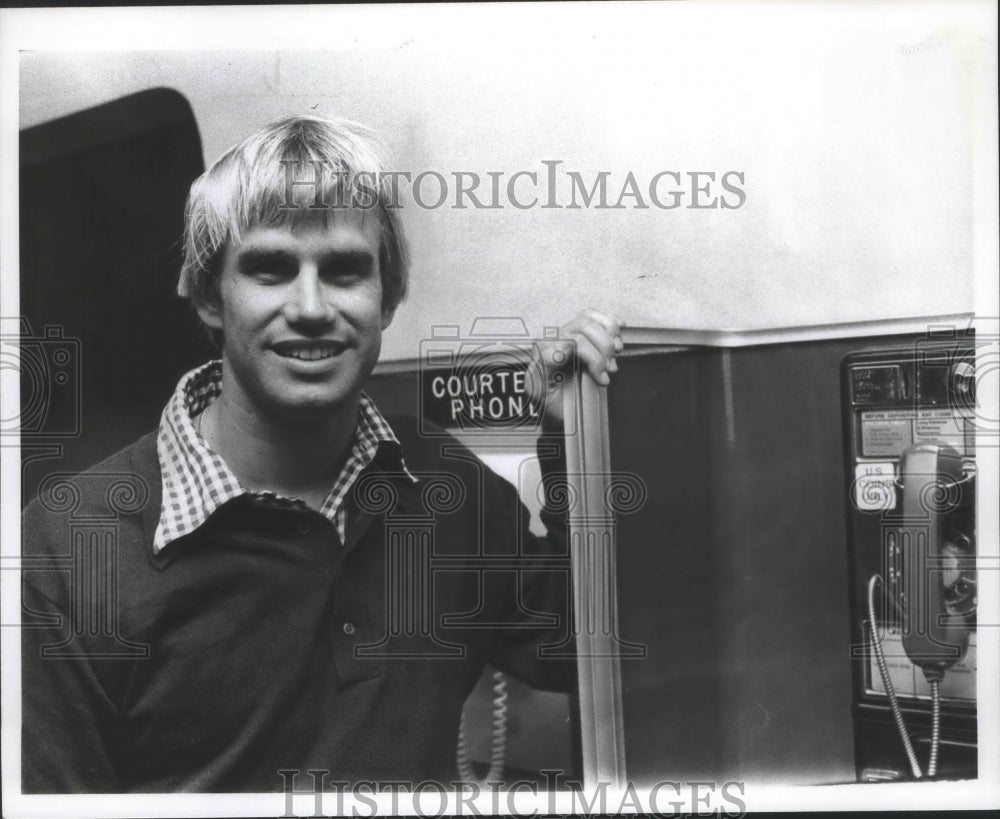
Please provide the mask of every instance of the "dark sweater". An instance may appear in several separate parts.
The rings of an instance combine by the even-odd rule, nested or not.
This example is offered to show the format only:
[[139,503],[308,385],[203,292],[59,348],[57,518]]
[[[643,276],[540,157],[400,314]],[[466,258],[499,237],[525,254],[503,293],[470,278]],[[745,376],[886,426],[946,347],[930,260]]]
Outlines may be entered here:
[[333,781],[454,779],[456,738],[462,705],[487,661],[537,687],[568,691],[575,682],[575,663],[564,647],[561,658],[538,658],[540,645],[564,642],[568,631],[569,562],[561,523],[547,513],[548,540],[529,534],[527,514],[513,489],[457,444],[420,437],[406,419],[392,419],[409,468],[421,481],[412,485],[382,453],[361,475],[351,500],[346,544],[341,544],[334,526],[317,512],[241,498],[223,506],[198,530],[154,555],[151,545],[162,501],[154,432],[80,476],[53,476],[24,514],[23,622],[23,667],[23,791],[36,793],[154,791],[281,791],[283,770],[328,770]]

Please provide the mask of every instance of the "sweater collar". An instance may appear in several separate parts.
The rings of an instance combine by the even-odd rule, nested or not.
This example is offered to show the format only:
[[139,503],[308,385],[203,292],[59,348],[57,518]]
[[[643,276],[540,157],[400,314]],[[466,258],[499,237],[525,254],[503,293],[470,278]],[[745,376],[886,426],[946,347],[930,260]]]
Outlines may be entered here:
[[[190,371],[182,377],[162,414],[157,436],[157,450],[162,482],[162,498],[160,514],[153,540],[153,549],[156,554],[173,542],[196,530],[222,505],[244,495],[278,497],[271,493],[253,493],[244,489],[222,457],[210,449],[196,427],[194,419],[221,394],[222,362],[216,360]],[[406,466],[399,441],[390,426],[369,396],[362,394],[351,452],[320,511],[336,526],[343,542],[346,528],[345,498],[361,471],[375,460],[377,453],[413,483],[417,480]],[[287,499],[292,503],[303,503],[297,499]]]

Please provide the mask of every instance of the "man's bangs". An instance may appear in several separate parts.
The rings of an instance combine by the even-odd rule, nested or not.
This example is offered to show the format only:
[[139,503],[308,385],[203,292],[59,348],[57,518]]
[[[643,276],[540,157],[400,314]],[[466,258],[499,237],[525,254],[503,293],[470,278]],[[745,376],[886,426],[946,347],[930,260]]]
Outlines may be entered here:
[[349,210],[360,212],[363,219],[367,219],[370,212],[378,213],[382,206],[378,184],[380,180],[377,171],[358,171],[343,164],[335,164],[315,156],[310,155],[303,158],[286,158],[268,164],[268,172],[249,175],[242,199],[245,206],[233,235],[257,225],[276,226],[296,226],[306,219],[314,219],[322,215],[324,227],[331,225],[339,213]]

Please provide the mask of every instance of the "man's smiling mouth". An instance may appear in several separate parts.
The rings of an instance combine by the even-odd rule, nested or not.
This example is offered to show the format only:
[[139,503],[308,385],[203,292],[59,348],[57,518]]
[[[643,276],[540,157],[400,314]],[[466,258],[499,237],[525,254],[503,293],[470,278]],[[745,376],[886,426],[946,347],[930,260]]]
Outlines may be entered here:
[[275,343],[272,348],[279,356],[305,361],[316,361],[331,358],[343,351],[345,345],[339,342],[319,341],[289,341]]

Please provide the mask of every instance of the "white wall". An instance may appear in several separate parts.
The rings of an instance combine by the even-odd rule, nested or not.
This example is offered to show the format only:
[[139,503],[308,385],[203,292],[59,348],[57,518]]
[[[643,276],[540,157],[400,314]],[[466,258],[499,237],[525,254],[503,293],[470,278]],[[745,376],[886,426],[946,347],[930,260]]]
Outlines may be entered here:
[[[973,311],[974,301],[973,241],[975,142],[995,105],[995,29],[967,24],[991,17],[990,4],[960,4],[791,4],[757,10],[715,4],[619,7],[609,15],[551,16],[551,9],[464,9],[451,29],[442,27],[448,10],[425,10],[395,47],[340,45],[332,50],[24,52],[21,56],[20,119],[22,128],[149,87],[170,86],[187,96],[198,120],[207,160],[278,114],[313,111],[358,119],[382,131],[400,171],[545,171],[540,160],[557,159],[587,177],[606,169],[614,199],[629,170],[643,183],[659,171],[743,171],[746,202],[740,209],[423,210],[410,202],[403,210],[414,258],[412,294],[386,338],[385,358],[411,358],[433,323],[468,325],[475,316],[520,315],[532,330],[564,321],[585,303],[617,312],[633,326],[744,330]],[[369,8],[372,25],[391,18]],[[307,24],[313,49],[319,32]]]

